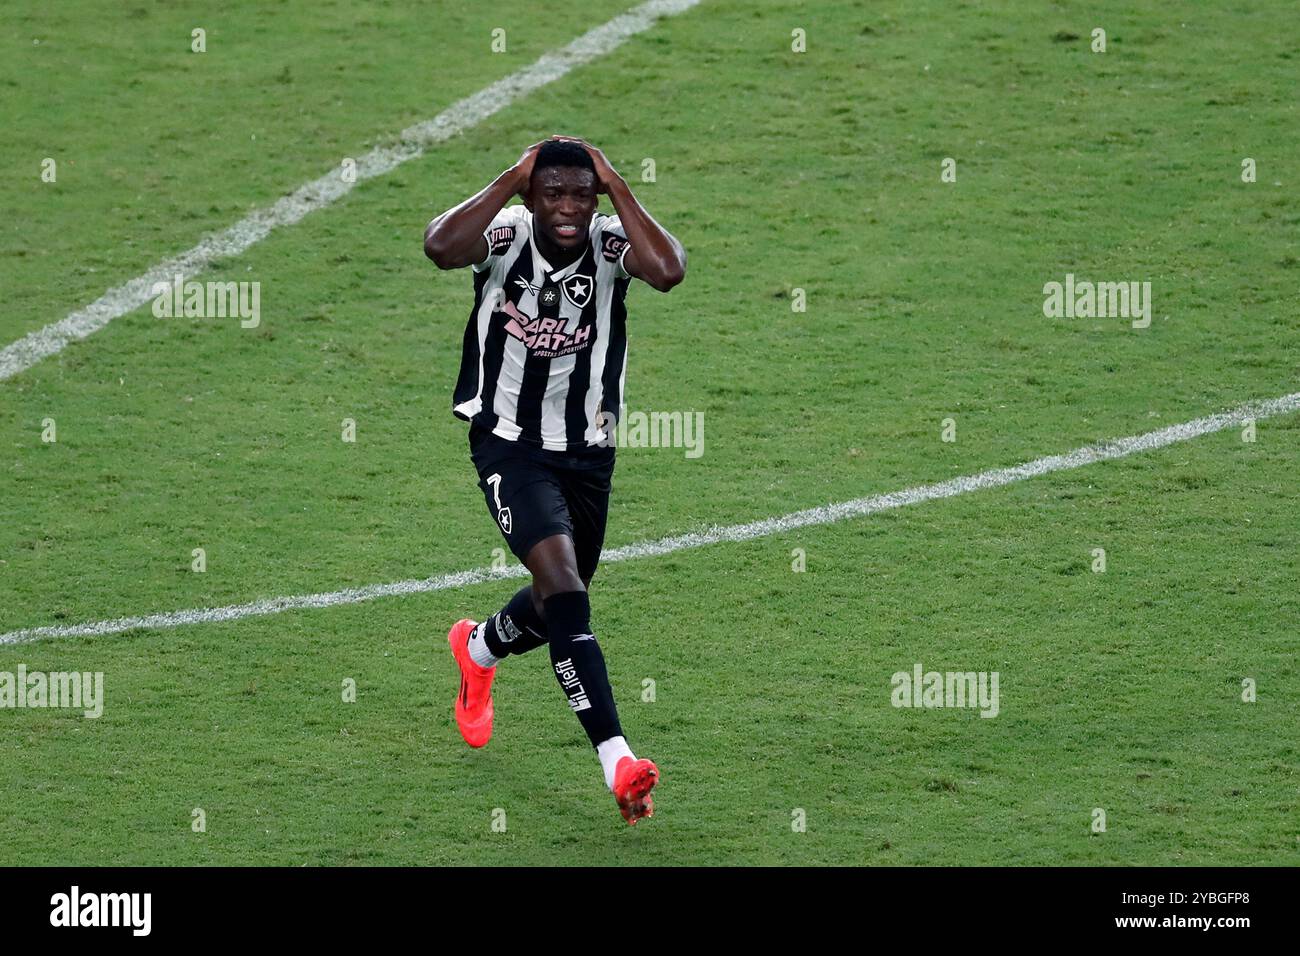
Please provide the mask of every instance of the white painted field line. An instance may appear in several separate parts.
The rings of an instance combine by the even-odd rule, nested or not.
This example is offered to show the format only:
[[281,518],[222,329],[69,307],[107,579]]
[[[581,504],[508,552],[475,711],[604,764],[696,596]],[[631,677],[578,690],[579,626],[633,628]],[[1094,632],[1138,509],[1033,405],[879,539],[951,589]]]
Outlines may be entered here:
[[329,206],[347,194],[358,183],[386,174],[409,160],[419,157],[426,149],[472,127],[531,92],[558,79],[575,68],[610,53],[629,38],[650,28],[661,17],[675,15],[696,6],[700,0],[650,0],[578,37],[563,48],[543,55],[534,63],[457,102],[433,118],[403,130],[393,145],[379,146],[357,159],[355,182],[346,182],[341,175],[341,166],[227,228],[200,241],[196,246],[156,265],[143,274],[112,289],[87,306],[0,349],[0,381],[11,378],[76,341],[85,338],[150,301],[156,282],[170,282],[177,273],[188,279],[206,270],[215,260],[240,254],[278,228],[296,223],[311,212]]
[[[1083,447],[1062,455],[1047,456],[1014,466],[875,496],[826,505],[777,517],[621,547],[602,554],[603,564],[655,556],[717,543],[745,541],[809,526],[827,524],[928,501],[1010,484],[1029,478],[1156,449],[1242,424],[1246,419],[1264,419],[1300,410],[1300,391],[1140,435]],[[481,568],[424,579],[402,581],[322,593],[276,598],[219,608],[186,610],[66,626],[49,626],[13,631],[0,636],[0,645],[11,645],[47,638],[108,635],[136,628],[155,629],[235,620],[305,608],[317,608],[357,603],[378,598],[449,590],[493,580],[526,577],[526,569],[516,566],[504,571]]]

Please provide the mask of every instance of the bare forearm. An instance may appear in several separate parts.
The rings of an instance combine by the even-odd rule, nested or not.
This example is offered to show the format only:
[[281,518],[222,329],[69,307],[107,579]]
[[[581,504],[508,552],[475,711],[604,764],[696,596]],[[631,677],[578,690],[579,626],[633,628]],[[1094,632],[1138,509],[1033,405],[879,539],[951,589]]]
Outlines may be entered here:
[[520,171],[518,166],[513,166],[478,193],[432,220],[426,228],[424,246],[426,255],[442,269],[460,268],[480,260],[484,233],[496,215],[520,188]]
[[625,180],[619,177],[607,183],[607,192],[624,228],[642,278],[656,289],[667,291],[684,279],[686,266],[686,253],[680,242],[654,220],[636,198]]

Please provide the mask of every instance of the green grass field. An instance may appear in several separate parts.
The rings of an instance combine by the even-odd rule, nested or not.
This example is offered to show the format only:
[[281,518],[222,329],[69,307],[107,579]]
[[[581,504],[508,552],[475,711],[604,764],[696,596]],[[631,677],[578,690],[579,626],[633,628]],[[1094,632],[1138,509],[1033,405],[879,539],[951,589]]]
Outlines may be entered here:
[[[629,295],[629,408],[703,412],[706,450],[621,449],[606,545],[610,548],[981,472],[1300,390],[1298,25],[1289,4],[837,2],[782,6],[706,0],[199,276],[261,282],[261,326],[243,330],[236,319],[156,319],[146,305],[0,384],[0,633],[429,577],[488,565],[501,545],[449,406],[472,289],[469,272],[440,273],[419,245],[428,219],[481,188],[537,139],[562,131],[594,141],[691,254],[687,282],[665,296],[636,283]],[[1300,413],[1260,421],[1252,443],[1234,429],[1115,461],[842,523],[603,566],[592,587],[593,614],[631,746],[661,766],[655,819],[626,828],[540,651],[502,664],[496,683],[496,737],[482,752],[464,747],[450,714],[457,679],[444,636],[452,621],[498,610],[517,580],[211,624],[0,645],[0,671],[103,671],[105,713],[0,708],[0,864],[1297,864],[1299,855]],[[12,3],[0,19],[1,166],[0,349],[163,260],[629,8],[630,0],[537,5],[245,3],[215,16],[198,4]],[[891,707],[891,674],[924,668],[1000,673],[1000,713]],[[1043,285],[1069,274],[1096,281],[1150,281],[1154,321],[1044,317]],[[207,53],[190,52],[192,28],[207,29]],[[41,182],[43,158],[57,160],[57,182]],[[507,27],[507,51],[490,50],[495,27]],[[356,420],[357,442],[340,441],[342,419]],[[1093,28],[1106,29],[1107,52],[1091,52]]]

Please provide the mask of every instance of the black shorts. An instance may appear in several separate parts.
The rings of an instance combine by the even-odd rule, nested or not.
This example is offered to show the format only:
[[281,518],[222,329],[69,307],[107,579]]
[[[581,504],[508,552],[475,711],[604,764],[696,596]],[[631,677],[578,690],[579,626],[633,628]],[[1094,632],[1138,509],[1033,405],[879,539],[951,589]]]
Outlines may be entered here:
[[596,447],[571,453],[555,452],[501,438],[479,425],[471,424],[469,435],[470,453],[490,512],[512,552],[522,562],[536,543],[555,534],[567,534],[573,542],[579,576],[585,580],[594,575],[604,541],[615,449]]

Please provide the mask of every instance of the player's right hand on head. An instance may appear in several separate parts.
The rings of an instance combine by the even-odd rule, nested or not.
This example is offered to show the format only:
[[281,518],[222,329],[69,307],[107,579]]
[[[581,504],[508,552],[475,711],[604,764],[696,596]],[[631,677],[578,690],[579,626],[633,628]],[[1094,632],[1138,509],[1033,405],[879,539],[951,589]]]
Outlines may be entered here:
[[545,140],[532,145],[525,150],[515,165],[517,180],[517,193],[523,197],[528,188],[537,154]]

